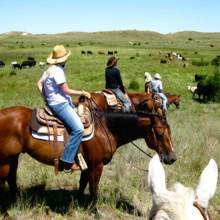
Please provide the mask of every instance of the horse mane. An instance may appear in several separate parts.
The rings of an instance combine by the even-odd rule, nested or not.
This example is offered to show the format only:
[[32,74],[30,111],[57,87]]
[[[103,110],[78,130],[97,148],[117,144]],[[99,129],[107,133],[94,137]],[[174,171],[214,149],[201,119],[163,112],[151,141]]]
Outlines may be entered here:
[[98,114],[98,117],[104,117],[109,121],[113,121],[117,120],[119,124],[120,121],[123,124],[129,123],[127,124],[137,123],[139,117],[146,118],[148,117],[149,118],[154,116],[159,117],[162,122],[167,124],[167,122],[166,117],[162,116],[156,112],[136,111],[138,112],[117,112],[101,111],[96,109],[95,111],[94,111],[97,116]]
[[130,113],[120,112],[110,112],[96,111],[96,114],[99,119],[103,119],[106,121],[107,127],[115,131],[123,129],[121,128],[126,128],[126,130],[129,128],[133,128],[131,129],[137,128],[139,118],[149,118],[154,115],[155,115],[155,113],[141,112],[134,112]]

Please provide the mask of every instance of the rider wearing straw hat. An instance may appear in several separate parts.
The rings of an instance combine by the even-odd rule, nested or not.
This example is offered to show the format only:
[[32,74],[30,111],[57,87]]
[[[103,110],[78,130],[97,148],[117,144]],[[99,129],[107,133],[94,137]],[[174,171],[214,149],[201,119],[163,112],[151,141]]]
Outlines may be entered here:
[[67,169],[78,170],[81,168],[76,164],[74,159],[75,157],[82,139],[84,129],[81,121],[79,117],[74,110],[75,106],[73,104],[70,96],[78,96],[83,95],[90,99],[91,96],[89,92],[70,89],[66,81],[65,71],[64,73],[65,64],[72,52],[66,50],[63,45],[56,45],[51,53],[47,59],[47,63],[50,64],[49,68],[44,72],[42,76],[38,82],[38,87],[46,102],[46,103],[54,113],[65,125],[69,132],[69,137],[60,160],[59,165],[59,170]]
[[150,73],[149,72],[145,72],[144,74],[145,84],[145,91],[148,95],[151,91],[152,93],[152,78]]
[[166,113],[167,109],[167,99],[164,93],[163,92],[163,87],[160,74],[158,73],[157,72],[154,76],[154,80],[152,80],[152,92],[157,93],[162,99],[162,107],[163,111],[165,111]]

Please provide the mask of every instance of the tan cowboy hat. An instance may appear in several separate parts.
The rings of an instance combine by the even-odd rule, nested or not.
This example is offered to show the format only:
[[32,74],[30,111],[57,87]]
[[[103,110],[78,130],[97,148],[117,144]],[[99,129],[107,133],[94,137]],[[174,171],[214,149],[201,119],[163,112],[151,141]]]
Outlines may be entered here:
[[55,64],[64,63],[68,58],[71,54],[71,51],[67,51],[63,45],[56,45],[53,49],[53,51],[52,51],[47,59],[47,63],[51,64]]
[[161,77],[159,73],[156,73],[154,76],[155,79],[161,79]]
[[152,78],[150,73],[149,72],[145,72],[144,74],[145,82],[149,82],[152,81]]

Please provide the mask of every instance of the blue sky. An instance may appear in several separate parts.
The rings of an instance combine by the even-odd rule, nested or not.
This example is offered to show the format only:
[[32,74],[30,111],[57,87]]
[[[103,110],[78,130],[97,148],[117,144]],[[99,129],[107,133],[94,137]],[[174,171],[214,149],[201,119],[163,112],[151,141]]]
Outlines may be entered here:
[[90,32],[114,30],[128,30],[132,29],[156,31],[162,33],[166,33],[189,30],[190,31],[215,32],[220,32],[220,0],[156,0],[152,1],[146,0],[112,0],[108,1],[102,0],[28,0],[0,0],[0,33],[15,31],[22,31],[34,33],[56,33],[76,31]]

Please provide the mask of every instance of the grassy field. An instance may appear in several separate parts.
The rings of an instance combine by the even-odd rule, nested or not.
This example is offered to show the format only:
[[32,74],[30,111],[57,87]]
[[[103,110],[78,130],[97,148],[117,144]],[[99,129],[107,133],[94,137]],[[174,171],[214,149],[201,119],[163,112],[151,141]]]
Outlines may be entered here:
[[[172,105],[167,114],[169,124],[171,125],[173,141],[178,159],[173,165],[165,167],[167,175],[168,186],[177,181],[181,182],[188,186],[195,188],[198,182],[198,178],[202,170],[211,158],[215,158],[220,168],[220,104],[211,102],[207,103],[201,103],[192,99],[192,95],[187,89],[187,85],[197,85],[194,81],[194,74],[199,73],[211,75],[220,69],[210,64],[206,66],[193,66],[191,61],[198,61],[202,59],[210,63],[212,59],[220,54],[220,33],[179,32],[175,34],[163,35],[152,32],[126,31],[119,31],[115,32],[83,33],[69,33],[53,35],[33,35],[23,36],[19,33],[13,33],[6,35],[0,35],[0,59],[6,63],[5,67],[0,69],[0,107],[23,105],[31,107],[43,105],[42,99],[37,90],[36,84],[43,71],[37,64],[34,68],[13,71],[10,64],[14,59],[19,63],[32,55],[38,62],[44,61],[55,44],[63,44],[72,51],[72,55],[66,66],[68,81],[72,88],[93,91],[102,90],[104,86],[104,70],[107,57],[107,51],[118,51],[119,65],[123,80],[127,88],[134,79],[140,86],[136,91],[144,92],[144,72],[147,71],[152,73],[159,72],[162,77],[165,91],[176,94],[181,95],[181,105],[178,111]],[[21,197],[9,207],[9,214],[15,219],[90,219],[94,218],[77,205],[75,197],[79,179],[79,174],[60,174],[55,177],[53,168],[41,164],[26,155],[21,155],[18,170],[18,185],[21,191]],[[98,206],[102,214],[102,219],[145,219],[151,205],[151,196],[147,189],[147,173],[134,167],[147,168],[149,159],[128,143],[117,151],[112,160],[105,168],[100,183],[100,193]],[[220,220],[220,181],[215,196],[210,202],[209,209],[214,220]],[[165,54],[172,51],[180,53],[188,59],[184,62],[175,60],[161,65],[160,60],[165,58]],[[91,50],[94,55],[82,55],[81,50]],[[143,140],[137,140],[136,143],[146,150]],[[98,55],[99,51],[105,52],[105,55]],[[129,42],[137,43],[133,47]],[[135,91],[129,88],[130,93]],[[149,148],[148,152],[153,153]]]

